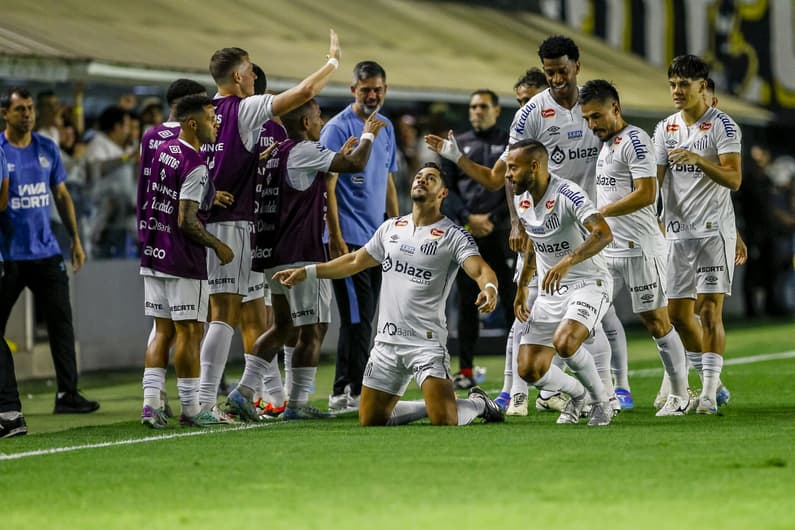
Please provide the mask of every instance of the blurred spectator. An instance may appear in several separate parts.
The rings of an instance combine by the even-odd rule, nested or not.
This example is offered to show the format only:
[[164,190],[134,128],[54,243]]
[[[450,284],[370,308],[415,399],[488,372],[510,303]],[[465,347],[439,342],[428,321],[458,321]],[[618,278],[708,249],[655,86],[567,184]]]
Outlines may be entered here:
[[36,113],[37,117],[36,124],[36,132],[43,136],[52,140],[57,144],[59,143],[59,134],[58,123],[62,121],[61,114],[62,108],[55,93],[51,90],[47,90],[38,93],[36,101]]
[[412,211],[412,201],[410,195],[410,185],[420,165],[418,161],[418,151],[420,140],[416,117],[412,114],[407,113],[401,115],[396,121],[396,137],[398,149],[398,170],[394,176],[398,199],[398,210],[402,214]]
[[152,127],[158,125],[164,121],[163,108],[163,103],[158,97],[150,97],[143,100],[141,104],[139,113],[141,125],[141,132],[142,134]]
[[132,93],[127,93],[119,97],[117,106],[121,108],[126,111],[131,112],[135,110],[138,105],[137,100],[137,96]]
[[133,257],[137,254],[135,216],[136,192],[136,161],[138,146],[130,144],[131,128],[130,113],[118,106],[113,105],[102,111],[98,123],[98,131],[89,144],[86,153],[93,206],[93,213],[91,231],[91,253],[94,257],[108,258]]
[[774,315],[789,315],[795,312],[795,270],[793,270],[793,254],[795,242],[795,187],[792,182],[795,177],[795,159],[789,156],[777,157],[768,168],[767,172],[772,184],[772,191],[769,202],[769,206],[772,211],[773,223],[772,228],[774,240],[773,247],[774,297],[771,309]]
[[791,199],[791,187],[792,173],[787,171],[784,163],[774,163],[771,151],[767,146],[753,145],[750,151],[750,160],[744,171],[744,182],[737,194],[738,208],[743,220],[744,238],[748,247],[748,256],[743,292],[746,316],[755,317],[764,314],[775,316],[787,313],[783,286],[792,273],[792,235],[795,228]]

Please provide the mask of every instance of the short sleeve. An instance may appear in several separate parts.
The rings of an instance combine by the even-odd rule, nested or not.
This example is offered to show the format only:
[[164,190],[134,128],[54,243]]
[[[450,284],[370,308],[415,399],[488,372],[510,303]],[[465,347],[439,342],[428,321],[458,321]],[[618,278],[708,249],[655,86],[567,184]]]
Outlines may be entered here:
[[365,251],[374,259],[379,262],[382,262],[385,258],[386,254],[383,242],[390,225],[390,223],[394,222],[394,218],[382,223],[370,240],[364,246]]
[[715,143],[718,155],[741,152],[741,133],[740,129],[734,120],[724,113],[718,115],[716,122],[717,127],[714,127]]
[[339,152],[349,136],[346,132],[336,125],[326,125],[321,132],[320,143],[329,149],[335,152]]
[[185,178],[180,189],[179,199],[193,201],[202,204],[206,193],[208,178],[208,170],[206,165],[202,164],[193,169]]
[[647,133],[637,128],[629,139],[635,141],[629,141],[623,146],[624,152],[624,158],[633,180],[645,178],[656,178],[656,158],[651,140]]
[[656,164],[659,166],[668,166],[668,151],[665,142],[664,132],[665,130],[665,120],[658,122],[655,128],[653,140],[653,146]]
[[457,263],[461,266],[463,266],[464,261],[471,256],[479,256],[480,254],[476,241],[467,230],[459,226],[455,226],[454,230],[455,234],[453,242],[453,254]]

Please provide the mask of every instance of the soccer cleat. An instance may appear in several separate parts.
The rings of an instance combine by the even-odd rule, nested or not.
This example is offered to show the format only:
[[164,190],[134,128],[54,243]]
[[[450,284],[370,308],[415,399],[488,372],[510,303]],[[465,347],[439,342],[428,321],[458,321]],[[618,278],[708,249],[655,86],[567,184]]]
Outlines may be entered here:
[[476,384],[472,377],[470,377],[463,374],[459,372],[453,378],[453,385],[456,390],[467,390],[477,385]]
[[688,392],[689,402],[686,409],[687,414],[694,412],[699,403],[699,398],[700,394],[696,391],[688,387],[687,392]]
[[486,422],[504,422],[504,416],[502,411],[498,405],[488,395],[483,389],[478,386],[474,386],[469,391],[468,399],[473,401],[480,400],[484,402],[484,412],[479,416]]
[[701,396],[698,401],[698,404],[696,408],[696,413],[704,415],[717,415],[718,411],[716,402],[711,398],[707,396]]
[[576,398],[573,397],[567,401],[562,412],[556,421],[557,424],[578,424],[580,417],[585,404],[586,393],[583,393],[580,397]]
[[329,395],[328,402],[328,408],[329,412],[334,413],[338,413],[347,411],[348,405],[348,393]]
[[542,398],[540,393],[536,400],[535,407],[538,412],[563,412],[564,408],[569,400],[563,393],[559,392],[546,398]]
[[203,408],[194,416],[188,416],[184,414],[181,414],[179,421],[182,426],[189,427],[206,427],[223,424],[228,424],[232,422],[224,414],[222,419],[214,412],[213,408]]
[[260,415],[260,420],[272,420],[281,418],[286,406],[286,401],[279,407],[274,407],[273,404],[268,402],[265,406]]
[[228,412],[244,421],[259,421],[260,415],[257,408],[251,403],[251,401],[242,394],[235,388],[227,397],[227,402]]
[[167,418],[163,410],[154,408],[148,405],[145,405],[142,410],[141,417],[141,423],[144,425],[154,429],[162,429],[166,427],[167,423]]
[[232,424],[236,423],[234,419],[228,414],[224,411],[220,409],[221,408],[214,404],[212,406],[206,405],[202,406],[202,410],[208,410],[212,414],[215,419],[217,424]]
[[606,426],[610,424],[614,415],[612,407],[609,402],[598,402],[592,404],[589,416],[588,426]]
[[26,435],[28,431],[25,419],[20,412],[15,418],[11,419],[0,418],[0,439]]
[[725,385],[721,383],[717,390],[717,394],[716,398],[717,406],[720,407],[728,405],[729,401],[731,397],[730,391],[728,389]]
[[653,405],[656,410],[660,410],[666,403],[667,401],[667,397],[661,390],[657,394],[654,400]]
[[619,401],[621,410],[630,410],[634,408],[634,401],[630,391],[627,389],[616,387],[615,390],[615,394]]
[[101,408],[98,402],[89,400],[83,397],[78,391],[64,393],[60,398],[56,396],[53,414],[60,414],[85,413],[91,413]]
[[513,416],[528,416],[528,394],[518,393],[511,396],[511,400],[506,412],[506,415]]
[[336,417],[334,414],[322,411],[308,404],[290,407],[289,404],[285,407],[282,418],[286,420],[326,419],[332,419]]
[[690,403],[690,399],[684,399],[678,396],[671,394],[668,397],[664,405],[657,411],[656,416],[658,417],[679,416],[683,416],[687,414]]
[[622,411],[622,407],[620,402],[617,396],[614,393],[609,399],[609,404],[611,408],[613,416],[614,417]]
[[494,401],[500,408],[504,413],[509,406],[511,401],[511,395],[507,392],[501,392],[498,396]]
[[163,414],[166,419],[175,417],[172,409],[169,403],[167,393],[164,391],[160,391],[160,398],[163,405]]

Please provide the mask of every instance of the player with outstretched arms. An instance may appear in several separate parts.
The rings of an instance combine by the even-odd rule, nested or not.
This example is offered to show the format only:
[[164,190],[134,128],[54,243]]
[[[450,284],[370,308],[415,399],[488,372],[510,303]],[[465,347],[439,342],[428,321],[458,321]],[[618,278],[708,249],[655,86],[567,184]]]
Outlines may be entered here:
[[[480,291],[474,302],[483,313],[493,311],[497,301],[496,275],[480,256],[474,239],[463,229],[441,214],[439,206],[448,193],[437,164],[428,163],[419,170],[412,183],[412,214],[386,220],[364,247],[329,262],[279,272],[273,277],[288,287],[310,278],[344,278],[367,268],[381,266],[384,275],[380,293],[379,316],[374,345],[365,372],[359,410],[359,421],[364,426],[403,424],[427,416],[434,425],[464,425],[481,416],[487,421],[503,421],[503,416],[498,406],[478,386],[470,390],[469,399],[456,400],[450,372],[450,359],[446,348],[447,330],[445,316],[445,303],[459,267],[479,285]],[[399,402],[412,376],[422,390],[424,402]]]
[[[724,298],[731,290],[735,261],[736,233],[735,217],[730,194],[741,186],[741,131],[733,119],[723,112],[706,104],[704,94],[710,67],[696,55],[683,55],[675,58],[668,69],[669,84],[676,112],[658,124],[654,134],[654,146],[663,200],[663,223],[666,237],[670,243],[667,263],[669,314],[684,343],[689,361],[702,377],[703,386],[696,412],[703,414],[717,414],[717,396],[725,349],[725,333],[722,317]],[[695,317],[696,302],[699,307],[700,324]]]

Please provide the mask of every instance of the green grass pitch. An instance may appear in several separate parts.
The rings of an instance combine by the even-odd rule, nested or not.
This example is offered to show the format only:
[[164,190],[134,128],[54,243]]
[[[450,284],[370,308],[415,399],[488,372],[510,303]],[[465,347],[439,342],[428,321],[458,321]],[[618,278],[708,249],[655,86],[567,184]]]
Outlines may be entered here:
[[[220,529],[224,528],[303,529],[567,529],[795,529],[792,501],[795,484],[793,439],[795,435],[795,358],[725,365],[723,379],[733,394],[721,417],[654,418],[651,404],[662,375],[644,369],[660,367],[651,341],[635,330],[629,335],[630,369],[643,371],[631,378],[637,409],[620,414],[608,429],[555,425],[555,414],[533,412],[526,418],[508,418],[505,424],[479,424],[458,428],[435,428],[425,423],[393,428],[359,428],[354,417],[308,422],[277,422],[263,426],[121,445],[115,442],[195,432],[175,425],[161,432],[146,429],[138,423],[141,395],[138,372],[89,374],[81,380],[87,395],[102,402],[102,410],[89,416],[52,416],[52,390],[37,382],[21,386],[29,436],[0,441],[0,494],[2,506],[1,529]],[[795,350],[795,323],[752,325],[729,323],[727,360]],[[477,358],[488,370],[486,388],[494,397],[501,386],[502,358]],[[324,364],[318,374],[317,404],[324,407],[334,368]],[[41,450],[103,443],[107,446],[11,459],[6,457]],[[175,380],[169,373],[170,394],[176,398]],[[406,397],[417,398],[420,394],[413,388]]]

